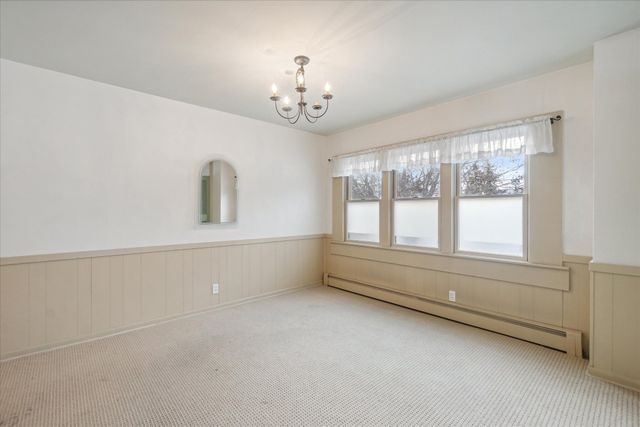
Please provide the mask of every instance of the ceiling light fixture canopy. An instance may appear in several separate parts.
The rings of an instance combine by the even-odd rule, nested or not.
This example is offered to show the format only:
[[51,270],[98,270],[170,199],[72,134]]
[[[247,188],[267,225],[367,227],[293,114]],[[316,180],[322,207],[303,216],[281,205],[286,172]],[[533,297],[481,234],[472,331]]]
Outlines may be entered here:
[[[326,107],[324,107],[318,102],[314,103],[311,108],[319,114],[313,114],[307,110],[307,103],[304,97],[306,90],[305,71],[304,67],[311,61],[308,57],[300,55],[295,57],[294,61],[299,67],[295,75],[296,83],[295,91],[299,93],[299,100],[297,103],[297,113],[291,114],[293,108],[290,104],[290,100],[288,96],[283,97],[283,106],[279,109],[278,102],[281,98],[278,93],[278,89],[274,82],[271,87],[272,95],[270,98],[274,103],[276,111],[281,117],[285,119],[291,124],[295,124],[303,115],[309,123],[314,123],[326,114],[329,106],[329,101],[334,97],[331,93],[331,87],[328,81],[325,85],[322,97],[326,102]],[[324,111],[320,113],[323,107]]]

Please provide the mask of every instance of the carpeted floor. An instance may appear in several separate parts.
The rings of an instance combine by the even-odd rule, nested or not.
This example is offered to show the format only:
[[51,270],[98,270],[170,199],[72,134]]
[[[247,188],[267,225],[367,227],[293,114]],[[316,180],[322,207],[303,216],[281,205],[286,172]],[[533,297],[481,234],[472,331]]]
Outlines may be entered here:
[[546,348],[330,288],[318,287],[175,321],[105,339],[0,363],[0,425],[246,425],[266,424],[279,425],[396,424],[409,425],[581,425],[640,425],[640,394],[585,376],[586,362]]

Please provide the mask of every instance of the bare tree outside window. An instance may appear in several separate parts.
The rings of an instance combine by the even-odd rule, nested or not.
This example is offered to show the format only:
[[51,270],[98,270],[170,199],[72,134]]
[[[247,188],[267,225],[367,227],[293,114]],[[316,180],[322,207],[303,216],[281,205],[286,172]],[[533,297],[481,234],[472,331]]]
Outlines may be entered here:
[[349,200],[377,200],[381,198],[381,192],[382,186],[381,177],[382,177],[381,173],[372,173],[368,174],[362,174],[354,175],[349,178]]
[[404,169],[405,170],[395,172],[396,190],[396,198],[406,199],[409,198],[426,198],[439,197],[440,191],[440,170],[436,165],[431,167]]
[[460,195],[471,196],[500,195],[522,194],[524,190],[525,155],[510,157],[498,157],[490,159],[465,162],[459,168]]

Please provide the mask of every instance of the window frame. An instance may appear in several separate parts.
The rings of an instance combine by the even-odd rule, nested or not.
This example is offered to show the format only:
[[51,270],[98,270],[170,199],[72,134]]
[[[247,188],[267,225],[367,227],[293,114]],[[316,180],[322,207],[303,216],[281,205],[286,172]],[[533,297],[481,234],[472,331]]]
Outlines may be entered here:
[[[460,195],[460,169],[464,163],[452,164],[454,171],[453,177],[455,190],[453,196],[453,204],[452,211],[454,228],[453,231],[453,253],[471,257],[490,258],[528,262],[529,255],[528,246],[529,224],[528,193],[530,185],[529,182],[529,156],[523,153],[524,159],[524,186],[522,194],[488,195]],[[460,199],[516,198],[522,198],[522,256],[515,256],[485,252],[459,250],[459,244],[460,233],[459,230],[459,203]],[[485,160],[491,160],[491,158]]]
[[[397,176],[398,170],[393,170],[390,175],[391,187],[390,219],[390,231],[391,247],[434,253],[441,253],[442,205],[442,188],[441,184],[442,180],[441,165],[437,165],[439,175],[438,190],[438,197],[397,197]],[[423,200],[436,200],[438,204],[437,242],[437,246],[427,246],[400,244],[396,243],[395,222],[395,205],[396,201],[421,201]]]
[[[492,259],[508,261],[529,262],[530,251],[529,244],[530,221],[529,216],[529,192],[531,188],[530,177],[530,156],[524,155],[524,185],[523,192],[519,194],[489,195],[460,195],[461,181],[459,175],[462,164],[442,164],[438,165],[440,176],[440,189],[438,197],[397,197],[397,179],[396,175],[398,171],[394,170],[387,174],[380,172],[381,193],[379,198],[352,199],[351,183],[352,176],[344,177],[343,210],[343,241],[356,244],[377,247],[387,247],[413,251],[444,255],[456,255],[473,258]],[[522,256],[516,256],[477,251],[461,250],[459,246],[459,203],[460,199],[487,198],[512,198],[519,196],[522,200]],[[395,201],[431,200],[435,199],[438,203],[438,247],[399,244],[395,243]],[[365,203],[367,202],[377,202],[379,211],[378,220],[378,241],[371,241],[350,239],[348,230],[349,226],[347,219],[349,203]],[[445,171],[449,178],[443,178]]]
[[382,191],[384,176],[383,172],[379,172],[380,176],[381,193],[379,198],[357,199],[352,199],[351,181],[353,177],[353,175],[346,177],[345,182],[346,187],[344,205],[344,241],[366,245],[380,246],[381,242],[380,225],[380,211],[378,216],[378,241],[370,241],[353,239],[349,239],[348,208],[349,203],[366,203],[377,202],[379,212],[383,196]]

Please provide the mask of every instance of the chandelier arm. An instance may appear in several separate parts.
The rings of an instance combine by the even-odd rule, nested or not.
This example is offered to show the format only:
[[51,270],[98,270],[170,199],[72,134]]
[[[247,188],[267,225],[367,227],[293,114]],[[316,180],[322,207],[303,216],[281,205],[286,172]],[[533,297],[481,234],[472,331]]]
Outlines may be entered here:
[[303,115],[303,113],[308,122],[309,121],[308,116],[307,118],[306,104],[304,97],[304,93],[300,92],[298,107],[298,112],[299,116]]
[[317,117],[314,116],[307,111],[306,106],[304,108],[304,115],[308,122],[312,123],[312,124],[317,122]]
[[289,116],[288,115],[287,120],[290,124],[294,124],[298,121],[299,115],[299,114],[294,115],[296,116]]
[[[288,122],[291,124],[296,124],[299,119],[301,114],[301,109],[299,105],[298,110],[298,111],[294,119],[294,117],[287,117]],[[293,118],[294,120],[292,121]]]
[[309,116],[314,117],[312,118],[318,119],[322,117],[328,112],[329,104],[329,99],[326,99],[326,107],[324,111],[320,114],[316,116],[312,115],[314,114],[309,113]]
[[329,103],[330,99],[328,97],[326,100],[326,106],[325,111],[318,117],[322,117],[328,112],[330,101]]
[[287,116],[286,116],[281,113],[278,108],[277,101],[274,101],[274,103],[275,109],[279,116],[287,120],[289,120],[289,117],[287,113]]

